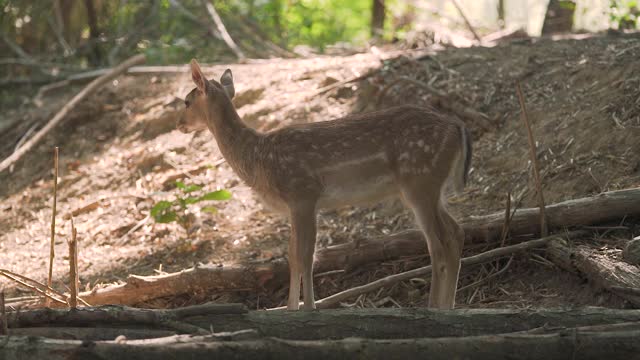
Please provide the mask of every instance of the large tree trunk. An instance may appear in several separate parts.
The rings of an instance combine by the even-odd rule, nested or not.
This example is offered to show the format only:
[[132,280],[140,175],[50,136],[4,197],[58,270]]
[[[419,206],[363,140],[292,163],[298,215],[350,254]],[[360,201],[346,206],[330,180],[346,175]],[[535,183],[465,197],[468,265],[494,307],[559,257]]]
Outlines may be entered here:
[[90,50],[88,59],[90,64],[95,67],[99,66],[101,63],[103,58],[102,51],[100,45],[100,41],[99,37],[100,35],[96,11],[93,0],[83,0],[87,11],[87,15],[89,30],[89,46]]
[[385,0],[373,0],[372,6],[371,29],[371,36],[374,38],[381,38],[383,34],[384,30],[385,14]]
[[556,33],[571,32],[573,27],[574,3],[569,1],[555,0],[550,0],[548,6],[543,25],[542,32],[543,35],[547,35]]

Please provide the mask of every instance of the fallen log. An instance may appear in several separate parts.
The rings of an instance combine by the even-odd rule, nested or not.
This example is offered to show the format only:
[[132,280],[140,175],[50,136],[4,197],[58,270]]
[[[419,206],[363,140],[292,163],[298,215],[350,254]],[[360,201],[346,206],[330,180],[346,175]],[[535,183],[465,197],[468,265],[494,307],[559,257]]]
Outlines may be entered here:
[[640,306],[640,293],[628,290],[630,289],[640,289],[640,268],[622,261],[618,261],[587,246],[583,245],[574,246],[568,241],[564,239],[555,239],[547,245],[547,254],[550,260],[562,269],[581,275],[597,286],[613,293],[637,306]]
[[[546,206],[545,211],[548,221],[549,230],[556,230],[561,228],[601,223],[630,216],[640,215],[640,188],[634,188],[616,191],[605,192],[598,195],[566,201]],[[500,237],[504,222],[504,213],[500,212],[489,215],[467,219],[462,222],[465,233],[466,241],[472,243],[492,241]],[[526,235],[539,236],[539,208],[523,208],[516,211],[509,225],[509,235],[514,236],[521,236]]]
[[146,339],[167,337],[178,334],[175,330],[152,329],[143,329],[135,328],[133,324],[130,328],[94,327],[54,327],[48,326],[44,327],[18,328],[12,329],[11,334],[12,337],[18,336],[43,337],[43,338],[56,339],[79,340],[90,339],[94,341],[104,341],[116,339],[119,336],[123,336],[129,339]]
[[628,310],[601,308],[561,309],[458,309],[450,311],[440,311],[426,308],[400,309],[383,308],[375,309],[331,309],[310,312],[302,311],[248,311],[239,304],[207,304],[207,305],[168,310],[136,309],[114,306],[83,308],[72,310],[58,310],[44,309],[9,313],[9,335],[17,328],[25,329],[46,326],[65,327],[136,327],[140,329],[163,329],[162,322],[168,319],[185,323],[198,328],[211,329],[216,332],[236,332],[253,328],[260,336],[272,336],[285,339],[303,340],[340,339],[355,336],[376,339],[386,339],[475,336],[518,332],[545,331],[561,327],[572,327],[634,323],[640,326],[640,310]]
[[51,360],[76,358],[175,359],[181,358],[198,359],[224,358],[243,359],[303,358],[308,359],[344,358],[383,359],[401,359],[414,358],[445,359],[458,358],[491,359],[508,357],[515,359],[564,358],[591,359],[635,359],[640,348],[638,323],[629,326],[563,328],[543,333],[512,333],[493,335],[429,338],[380,339],[347,338],[338,340],[293,340],[270,337],[260,338],[252,331],[194,336],[174,336],[156,339],[101,341],[60,340],[23,337],[4,337],[0,353],[3,359],[9,360],[31,358],[46,358]]
[[42,326],[55,324],[61,326],[84,326],[100,324],[105,325],[129,325],[133,324],[158,326],[167,321],[179,321],[186,318],[203,315],[240,314],[248,313],[246,307],[241,304],[222,304],[209,303],[205,304],[173,309],[142,309],[117,306],[88,307],[71,309],[56,309],[48,308],[26,311],[9,312],[7,318],[8,328]]

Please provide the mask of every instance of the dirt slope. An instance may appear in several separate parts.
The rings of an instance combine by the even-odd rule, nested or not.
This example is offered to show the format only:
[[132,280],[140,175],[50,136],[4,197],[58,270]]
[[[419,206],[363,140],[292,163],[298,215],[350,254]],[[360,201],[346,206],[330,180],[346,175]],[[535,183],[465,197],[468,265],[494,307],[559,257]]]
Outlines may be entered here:
[[[404,103],[427,104],[432,96],[415,86],[394,86],[379,100],[380,90],[400,75],[419,79],[482,112],[491,119],[491,129],[483,130],[478,124],[467,122],[474,134],[474,157],[470,183],[464,195],[450,200],[453,213],[460,217],[502,210],[508,190],[516,203],[522,197],[521,206],[535,206],[535,196],[529,183],[527,143],[515,95],[514,80],[522,82],[534,128],[548,203],[620,188],[640,186],[640,76],[638,34],[565,40],[521,40],[491,48],[446,49],[415,61],[404,58],[382,61],[372,54],[293,60],[275,60],[228,66],[233,70],[238,95],[234,102],[247,123],[265,132],[292,123],[320,121],[378,107]],[[123,279],[128,273],[142,274],[179,270],[199,262],[229,263],[249,259],[267,259],[284,255],[289,232],[287,222],[263,210],[246,186],[240,183],[222,158],[209,132],[185,135],[174,129],[184,95],[191,89],[190,77],[185,74],[173,76],[125,76],[86,102],[41,145],[17,164],[12,174],[0,173],[0,266],[44,281],[47,266],[52,185],[50,171],[52,146],[61,146],[61,178],[59,188],[55,276],[59,289],[68,264],[65,255],[70,222],[62,217],[73,210],[80,237],[80,280],[86,288]],[[458,302],[464,306],[534,306],[587,305],[626,306],[621,300],[593,290],[580,279],[553,268],[534,257],[520,256],[503,276],[471,291],[459,293]],[[319,217],[319,246],[352,240],[356,236],[373,236],[413,227],[412,217],[397,202],[365,208],[346,208],[324,213]],[[209,190],[229,188],[235,199],[218,205],[218,214],[195,211],[202,224],[189,238],[178,225],[155,224],[147,218],[151,206],[174,191],[176,178],[203,185]],[[421,255],[414,258],[318,279],[318,297],[383,275],[424,264],[428,259]],[[356,301],[357,306],[423,306],[428,284],[419,279]],[[274,294],[200,294],[179,299],[164,299],[145,306],[169,306],[208,300],[243,301],[254,307],[282,304],[286,288]],[[49,96],[43,109],[9,111],[14,119],[45,119],[70,98],[77,88]],[[617,256],[626,240],[640,232],[634,218],[622,223],[629,229],[598,240],[605,251]],[[365,73],[374,67],[381,70],[366,79],[317,95],[318,88]],[[494,270],[491,265],[466,269],[461,278],[462,286]],[[227,66],[205,67],[205,73],[218,77]],[[14,145],[6,134],[1,149],[5,157]],[[19,292],[13,284],[0,280],[13,296]],[[24,134],[25,126],[19,123],[11,131]]]

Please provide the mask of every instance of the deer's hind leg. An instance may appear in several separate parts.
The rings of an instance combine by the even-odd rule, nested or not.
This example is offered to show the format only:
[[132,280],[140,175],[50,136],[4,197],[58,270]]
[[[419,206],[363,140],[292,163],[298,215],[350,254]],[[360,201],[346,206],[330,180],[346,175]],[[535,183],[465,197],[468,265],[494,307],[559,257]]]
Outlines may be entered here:
[[429,308],[450,309],[454,308],[458,277],[460,268],[461,253],[464,239],[464,233],[460,227],[447,211],[442,202],[440,187],[429,184],[424,181],[415,181],[411,180],[401,185],[403,197],[408,206],[412,209],[418,223],[426,238],[432,266],[432,279],[429,297]]
[[300,290],[300,281],[302,278],[302,288],[304,304],[302,309],[309,310],[315,309],[315,304],[313,286],[313,265],[316,237],[316,218],[315,203],[299,204],[290,207],[292,231],[291,238],[289,245],[289,259],[291,279],[290,280],[290,289],[288,303],[288,310],[298,310],[299,306]]

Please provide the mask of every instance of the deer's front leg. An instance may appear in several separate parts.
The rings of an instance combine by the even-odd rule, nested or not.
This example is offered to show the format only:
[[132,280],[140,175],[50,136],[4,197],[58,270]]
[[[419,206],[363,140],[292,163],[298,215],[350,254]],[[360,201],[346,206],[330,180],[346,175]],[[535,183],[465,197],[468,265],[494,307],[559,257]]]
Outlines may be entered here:
[[287,310],[299,310],[300,288],[301,274],[299,261],[297,256],[298,250],[298,245],[295,233],[292,228],[291,236],[289,242],[288,254],[288,259],[290,271],[290,284],[288,301],[287,306]]
[[290,296],[288,304],[288,309],[293,310],[298,309],[298,305],[300,290],[300,275],[302,279],[304,304],[302,309],[309,310],[315,309],[315,304],[313,286],[313,258],[315,249],[316,235],[316,220],[315,203],[309,203],[307,204],[296,204],[290,207],[291,214],[292,234],[289,249],[289,260],[291,268],[291,273]]

